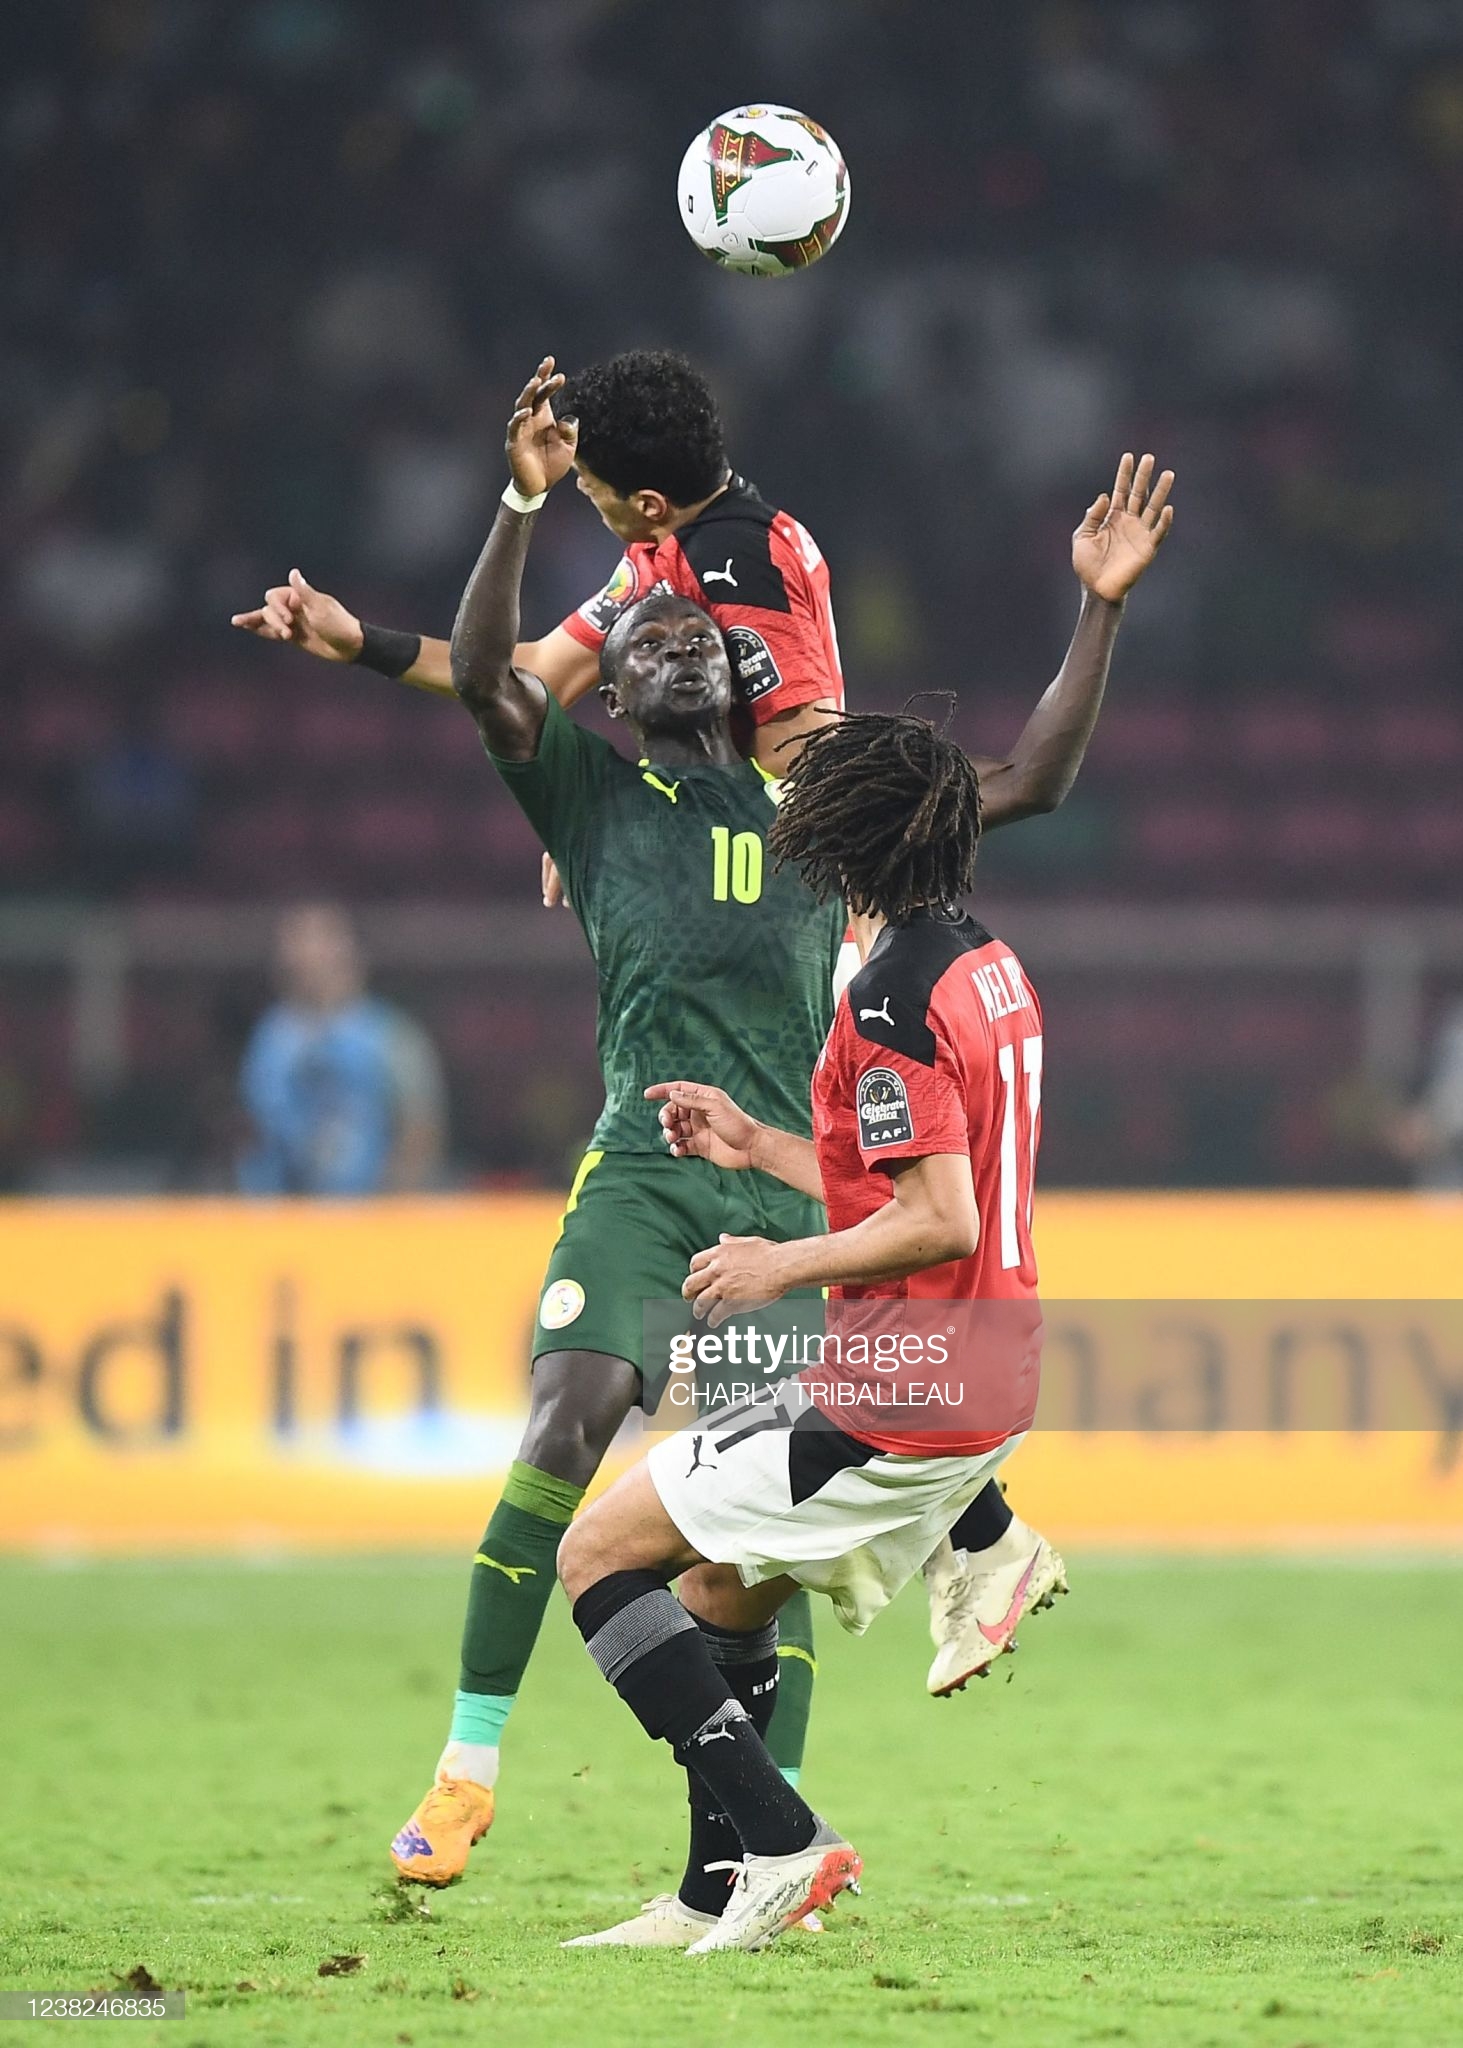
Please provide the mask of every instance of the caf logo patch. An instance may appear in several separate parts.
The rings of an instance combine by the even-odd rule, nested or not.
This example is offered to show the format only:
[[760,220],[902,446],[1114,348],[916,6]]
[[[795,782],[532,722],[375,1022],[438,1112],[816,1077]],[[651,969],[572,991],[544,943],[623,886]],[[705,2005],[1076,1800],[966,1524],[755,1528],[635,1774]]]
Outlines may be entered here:
[[781,684],[783,679],[768,645],[759,633],[744,625],[730,625],[725,630],[725,638],[731,665],[734,690],[741,701],[754,702]]
[[899,1074],[885,1067],[877,1067],[867,1071],[859,1080],[856,1101],[859,1143],[862,1150],[875,1150],[887,1145],[908,1143],[914,1136],[906,1085]]
[[542,1298],[538,1320],[545,1330],[556,1330],[566,1327],[579,1317],[585,1305],[585,1291],[579,1283],[570,1278],[553,1282],[546,1290]]

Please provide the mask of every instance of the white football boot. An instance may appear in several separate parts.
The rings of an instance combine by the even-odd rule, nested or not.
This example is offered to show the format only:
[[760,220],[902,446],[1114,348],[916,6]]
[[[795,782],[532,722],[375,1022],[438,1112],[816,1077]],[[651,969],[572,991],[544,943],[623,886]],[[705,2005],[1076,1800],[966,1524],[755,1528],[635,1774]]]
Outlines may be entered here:
[[998,1657],[1016,1649],[1016,1630],[1024,1615],[1053,1606],[1056,1595],[1068,1592],[1065,1562],[1050,1543],[1016,1516],[996,1544],[974,1553],[954,1549],[946,1538],[924,1567],[931,1608],[931,1635],[937,1651],[927,1677],[927,1689],[934,1697],[945,1697],[963,1688],[972,1677],[985,1676]]
[[637,1914],[605,1930],[562,1941],[560,1946],[611,1946],[685,1949],[718,1924],[717,1917],[691,1909],[674,1894],[663,1893],[648,1901]]
[[832,1903],[843,1891],[857,1892],[863,1862],[853,1847],[821,1822],[812,1843],[803,1850],[785,1856],[751,1856],[725,1866],[733,1873],[733,1889],[727,1905],[714,1925],[685,1951],[690,1956],[725,1950],[757,1951]]
[[[559,1946],[594,1946],[655,1947],[685,1949],[718,1923],[718,1916],[703,1913],[687,1906],[676,1894],[661,1894],[646,1903],[638,1914],[606,1930],[562,1941]],[[792,1930],[804,1935],[817,1936],[825,1931],[817,1913],[809,1911]]]

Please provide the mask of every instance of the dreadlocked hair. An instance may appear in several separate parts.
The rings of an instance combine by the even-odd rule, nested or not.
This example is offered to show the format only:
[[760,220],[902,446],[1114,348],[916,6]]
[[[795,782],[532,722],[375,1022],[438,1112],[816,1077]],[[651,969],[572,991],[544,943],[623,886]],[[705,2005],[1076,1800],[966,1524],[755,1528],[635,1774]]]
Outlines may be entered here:
[[952,906],[971,890],[981,826],[981,797],[976,770],[961,748],[931,721],[906,711],[900,714],[846,713],[807,739],[785,781],[769,844],[779,865],[794,864],[820,901],[841,893],[853,912],[879,914],[892,924],[904,923],[921,906]]

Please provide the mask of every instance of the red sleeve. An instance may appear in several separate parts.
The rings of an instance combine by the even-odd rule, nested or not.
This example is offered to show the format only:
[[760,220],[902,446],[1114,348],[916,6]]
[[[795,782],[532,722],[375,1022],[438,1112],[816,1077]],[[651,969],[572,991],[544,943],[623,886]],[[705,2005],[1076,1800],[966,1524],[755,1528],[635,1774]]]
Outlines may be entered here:
[[726,637],[736,695],[759,724],[799,705],[824,699],[842,704],[843,689],[827,596],[828,572],[810,537],[800,546],[793,523],[780,516],[772,523],[735,519],[697,523],[687,533],[682,551],[700,602],[704,603]]
[[731,659],[734,687],[759,725],[798,706],[822,700],[842,703],[842,682],[831,674],[822,648],[797,610],[783,614],[758,612],[752,608],[717,604],[712,609],[725,637]]
[[969,1155],[969,1126],[966,1090],[952,1050],[936,1029],[936,1055],[932,1065],[893,1049],[858,1038],[854,1042],[856,1057],[849,1072],[849,1091],[853,1104],[860,1158],[869,1170],[937,1154]]
[[581,607],[568,615],[560,622],[560,628],[581,645],[596,653],[602,649],[607,632],[593,624],[585,615],[585,608]]

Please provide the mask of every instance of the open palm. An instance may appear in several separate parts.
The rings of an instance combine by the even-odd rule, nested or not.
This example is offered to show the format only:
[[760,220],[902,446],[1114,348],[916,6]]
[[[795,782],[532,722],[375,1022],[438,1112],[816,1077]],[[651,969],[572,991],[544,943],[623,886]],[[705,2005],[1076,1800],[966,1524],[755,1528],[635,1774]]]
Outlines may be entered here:
[[1136,464],[1132,453],[1122,455],[1112,491],[1101,494],[1089,508],[1073,537],[1073,568],[1088,591],[1109,602],[1121,601],[1148,568],[1173,524],[1173,508],[1167,502],[1175,475],[1166,469],[1153,481],[1155,458],[1146,452]]
[[577,440],[577,424],[572,420],[557,420],[550,401],[565,384],[564,374],[555,372],[553,356],[543,358],[536,373],[520,394],[507,428],[506,451],[514,484],[525,496],[536,496],[552,488],[572,467]]

